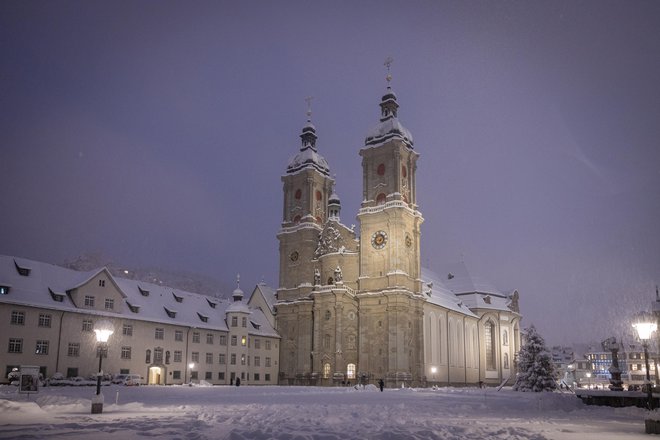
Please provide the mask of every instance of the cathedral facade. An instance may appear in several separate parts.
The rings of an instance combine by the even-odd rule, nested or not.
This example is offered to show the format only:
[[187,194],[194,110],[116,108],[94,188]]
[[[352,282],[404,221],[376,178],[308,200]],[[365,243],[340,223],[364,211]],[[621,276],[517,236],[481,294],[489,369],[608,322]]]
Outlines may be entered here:
[[341,206],[327,162],[318,151],[316,129],[309,119],[302,130],[300,151],[290,162],[283,177],[283,220],[277,236],[279,243],[279,285],[276,293],[275,314],[277,330],[281,338],[279,384],[337,385],[342,383],[373,382],[382,379],[390,386],[407,385],[501,383],[514,376],[514,360],[520,345],[518,295],[516,291],[505,293],[471,276],[462,262],[442,276],[421,268],[421,226],[424,220],[417,203],[416,174],[419,155],[414,148],[412,134],[399,122],[397,97],[389,86],[380,103],[380,121],[367,134],[364,146],[359,152],[362,159],[362,202],[358,214],[359,230],[345,226],[340,220]]

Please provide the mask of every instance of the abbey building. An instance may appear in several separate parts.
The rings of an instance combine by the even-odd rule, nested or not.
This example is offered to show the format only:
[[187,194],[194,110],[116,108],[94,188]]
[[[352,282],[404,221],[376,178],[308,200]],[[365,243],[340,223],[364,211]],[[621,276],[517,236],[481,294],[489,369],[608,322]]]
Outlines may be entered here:
[[300,152],[290,161],[283,177],[283,219],[279,233],[279,286],[276,293],[276,325],[280,338],[280,383],[327,385],[349,382],[384,380],[389,386],[408,385],[499,383],[514,375],[514,358],[520,346],[520,318],[517,291],[505,293],[471,276],[462,262],[441,276],[422,268],[420,259],[422,214],[417,203],[416,172],[419,155],[415,149],[412,134],[399,122],[397,97],[389,86],[380,103],[380,121],[368,133],[359,154],[362,159],[362,202],[358,213],[359,227],[357,231],[341,222],[341,202],[335,191],[329,165],[319,152],[315,127],[309,119],[302,131]]

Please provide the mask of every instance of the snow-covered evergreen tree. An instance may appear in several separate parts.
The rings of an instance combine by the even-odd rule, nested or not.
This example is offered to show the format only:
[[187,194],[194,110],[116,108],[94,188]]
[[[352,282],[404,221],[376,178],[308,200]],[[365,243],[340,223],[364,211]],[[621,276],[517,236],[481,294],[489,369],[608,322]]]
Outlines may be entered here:
[[532,325],[526,331],[526,338],[518,356],[518,374],[513,389],[517,391],[530,391],[534,392],[549,391],[555,390],[557,386],[556,381],[554,367],[551,356],[546,346],[543,338]]

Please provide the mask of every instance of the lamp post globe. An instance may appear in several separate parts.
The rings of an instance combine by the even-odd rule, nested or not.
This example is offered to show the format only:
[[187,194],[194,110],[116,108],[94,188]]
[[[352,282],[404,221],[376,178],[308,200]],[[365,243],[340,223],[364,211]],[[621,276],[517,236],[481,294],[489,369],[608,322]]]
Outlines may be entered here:
[[646,374],[645,386],[647,393],[647,403],[649,411],[653,409],[652,386],[650,378],[650,370],[648,350],[648,345],[653,333],[657,330],[657,321],[655,317],[648,313],[641,313],[636,316],[632,325],[637,332],[640,340],[641,340],[644,351]]
[[99,356],[99,367],[97,375],[97,383],[96,394],[92,400],[92,414],[102,413],[103,409],[103,404],[104,398],[100,391],[102,375],[102,360],[106,351],[109,338],[114,333],[114,326],[109,320],[98,320],[94,326],[94,332],[96,336],[98,356]]

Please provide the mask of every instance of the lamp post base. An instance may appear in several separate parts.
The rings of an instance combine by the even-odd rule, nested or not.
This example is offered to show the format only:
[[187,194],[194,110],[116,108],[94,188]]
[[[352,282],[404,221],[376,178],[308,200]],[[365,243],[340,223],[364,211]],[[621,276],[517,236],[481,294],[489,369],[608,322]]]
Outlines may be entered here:
[[104,398],[103,394],[97,394],[92,397],[92,401],[91,414],[100,414],[103,412],[103,408]]

